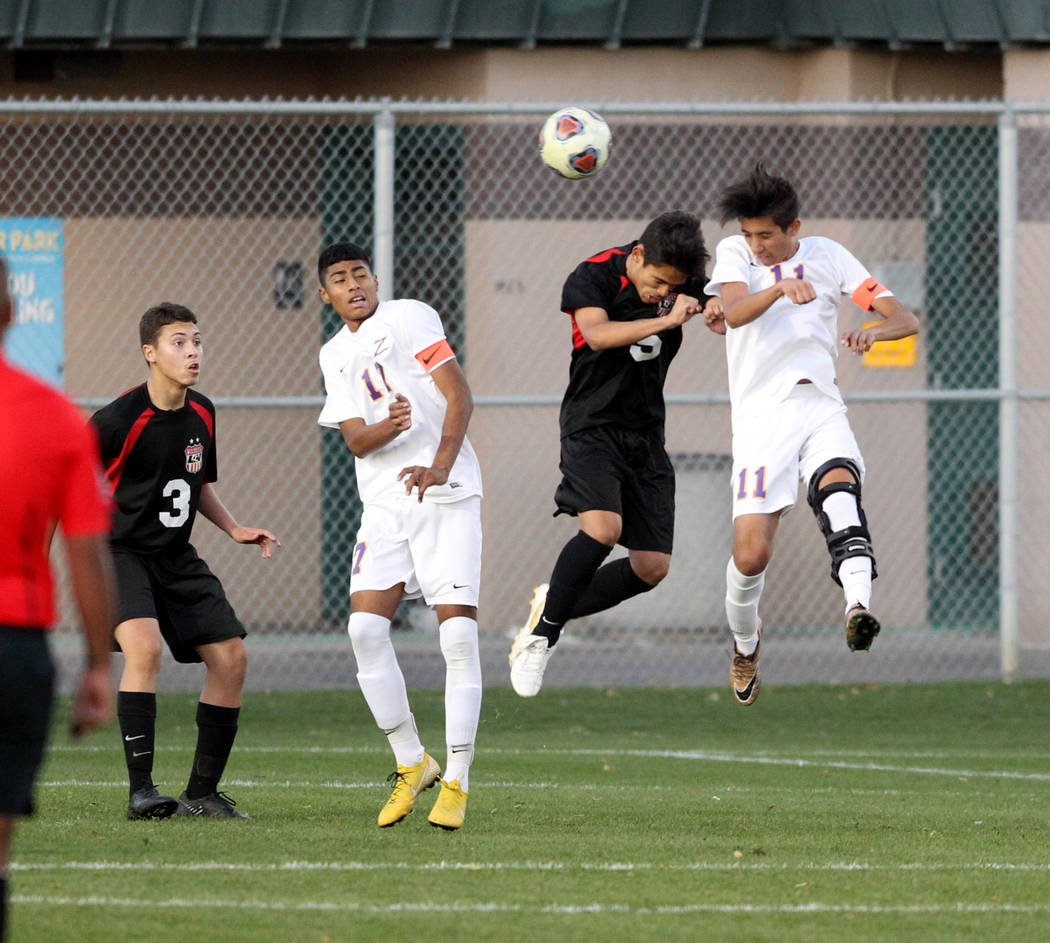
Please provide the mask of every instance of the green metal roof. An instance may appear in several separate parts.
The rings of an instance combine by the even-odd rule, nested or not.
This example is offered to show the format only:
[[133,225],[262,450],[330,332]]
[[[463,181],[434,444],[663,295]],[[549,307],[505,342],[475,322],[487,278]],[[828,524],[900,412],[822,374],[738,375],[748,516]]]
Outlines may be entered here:
[[112,48],[173,47],[277,47],[311,45],[427,44],[443,48],[506,46],[588,45],[615,48],[625,45],[652,44],[693,48],[710,45],[755,44],[792,48],[816,45],[872,45],[897,48],[935,44],[951,50],[979,45],[1013,46],[1050,43],[1050,0],[0,0],[0,43],[14,49],[68,47]]

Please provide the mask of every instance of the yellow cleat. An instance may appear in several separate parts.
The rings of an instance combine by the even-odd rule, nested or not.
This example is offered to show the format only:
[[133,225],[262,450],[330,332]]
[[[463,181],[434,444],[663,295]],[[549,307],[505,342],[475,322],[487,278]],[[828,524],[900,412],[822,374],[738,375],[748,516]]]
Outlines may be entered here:
[[460,786],[460,782],[456,780],[449,782],[442,780],[441,790],[428,819],[431,825],[449,830],[459,829],[464,823],[468,794]]
[[400,821],[413,811],[415,801],[420,792],[433,786],[440,776],[440,768],[436,761],[428,754],[424,754],[423,761],[410,767],[398,765],[396,770],[386,780],[395,783],[390,797],[379,813],[377,821],[380,827],[389,827]]

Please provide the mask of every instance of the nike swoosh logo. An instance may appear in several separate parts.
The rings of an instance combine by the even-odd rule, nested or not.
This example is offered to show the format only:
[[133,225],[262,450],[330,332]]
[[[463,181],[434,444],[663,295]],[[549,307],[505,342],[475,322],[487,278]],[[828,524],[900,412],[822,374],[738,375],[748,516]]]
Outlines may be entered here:
[[139,735],[134,737],[128,736],[124,737],[125,742],[130,742],[135,740],[144,738],[147,735]]
[[431,355],[423,358],[423,365],[429,364],[430,361],[435,357],[437,352],[429,354]]
[[736,690],[734,687],[734,692],[740,701],[745,701],[750,697],[756,681],[757,679],[757,673],[751,680],[745,688],[741,690]]
[[453,589],[469,588],[470,584],[453,584]]
[[133,750],[132,757],[135,758],[142,756],[148,755],[153,751],[134,752]]
[[461,752],[466,752],[471,748],[467,747],[462,747],[460,748],[452,747],[450,752],[454,754]]

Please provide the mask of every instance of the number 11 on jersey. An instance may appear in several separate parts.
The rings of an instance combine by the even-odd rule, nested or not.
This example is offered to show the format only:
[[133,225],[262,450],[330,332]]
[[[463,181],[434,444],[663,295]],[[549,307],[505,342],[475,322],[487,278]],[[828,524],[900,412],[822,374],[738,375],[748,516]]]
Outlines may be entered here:
[[738,477],[737,500],[742,500],[750,497],[758,499],[763,499],[767,496],[764,485],[764,481],[766,473],[766,466],[762,466],[754,470],[754,488],[749,496],[747,488],[749,469],[745,467],[739,473]]
[[[801,263],[794,267],[792,271],[795,278],[801,281],[804,279],[804,265]],[[783,276],[781,265],[777,263],[771,270],[774,276],[775,282],[778,282],[782,280]]]

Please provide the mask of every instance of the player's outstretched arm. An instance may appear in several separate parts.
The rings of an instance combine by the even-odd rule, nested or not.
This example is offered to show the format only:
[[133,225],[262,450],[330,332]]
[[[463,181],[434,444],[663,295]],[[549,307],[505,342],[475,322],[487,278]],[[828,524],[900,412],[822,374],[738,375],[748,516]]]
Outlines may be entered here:
[[882,320],[872,326],[844,333],[840,341],[842,345],[857,355],[863,355],[876,342],[884,340],[893,340],[917,334],[919,329],[918,318],[892,295],[873,300],[872,307],[874,311]]
[[73,736],[81,736],[109,720],[114,714],[115,698],[110,672],[112,635],[115,622],[115,583],[105,537],[98,534],[66,537],[67,556],[74,598],[79,613],[86,651],[85,664],[75,692],[70,724]]
[[265,529],[246,527],[239,525],[222,502],[213,486],[209,481],[202,486],[199,504],[200,513],[237,542],[244,544],[258,544],[261,548],[263,558],[271,558],[273,547],[281,547],[280,542],[273,533]]
[[404,482],[407,494],[411,493],[413,488],[418,488],[418,501],[422,501],[424,492],[432,485],[445,484],[461,448],[473,410],[473,398],[467,381],[455,359],[451,359],[432,371],[431,376],[447,403],[440,441],[433,460],[430,466],[410,466],[401,470],[397,479]]

